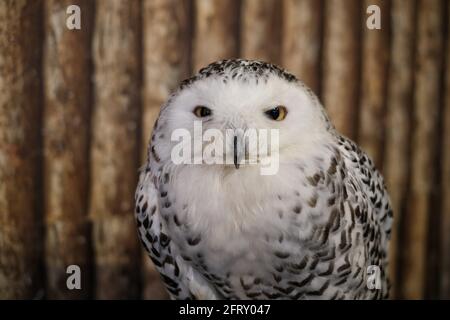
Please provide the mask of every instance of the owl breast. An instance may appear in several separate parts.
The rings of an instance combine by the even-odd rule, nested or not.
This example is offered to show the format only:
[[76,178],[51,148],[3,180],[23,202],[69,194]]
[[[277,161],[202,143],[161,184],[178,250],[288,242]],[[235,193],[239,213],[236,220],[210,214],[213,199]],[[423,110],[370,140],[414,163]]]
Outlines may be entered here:
[[[325,224],[329,223],[329,213],[321,208],[321,202],[317,199],[311,202],[318,190],[308,182],[302,170],[297,168],[297,176],[292,175],[293,168],[280,168],[280,174],[273,177],[265,177],[244,168],[227,176],[212,171],[202,172],[178,172],[176,177],[167,177],[166,182],[160,185],[160,202],[161,214],[166,224],[178,255],[202,274],[204,278],[213,284],[219,294],[226,298],[248,299],[253,298],[288,298],[297,299],[320,293],[322,298],[329,298],[333,295],[345,296],[345,292],[337,291],[335,285],[342,279],[336,279],[335,270],[341,265],[361,264],[364,254],[355,250],[341,257],[336,256],[336,247],[340,241],[340,232],[328,237],[325,242],[322,238]],[[341,219],[340,228],[347,223],[345,214]],[[203,182],[195,180],[199,176],[203,176]],[[195,187],[186,185],[186,181],[190,181]],[[353,282],[361,282],[358,277]]]

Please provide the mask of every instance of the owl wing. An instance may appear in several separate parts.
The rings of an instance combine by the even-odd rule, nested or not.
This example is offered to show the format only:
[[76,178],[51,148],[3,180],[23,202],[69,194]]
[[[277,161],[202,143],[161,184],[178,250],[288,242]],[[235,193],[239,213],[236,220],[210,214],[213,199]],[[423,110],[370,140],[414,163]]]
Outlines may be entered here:
[[362,232],[362,236],[365,244],[370,265],[375,265],[381,268],[382,279],[385,283],[383,292],[383,296],[387,296],[389,287],[387,271],[388,265],[388,253],[389,243],[393,219],[393,213],[391,208],[390,201],[383,178],[376,168],[371,160],[355,143],[348,139],[341,137],[339,141],[340,148],[346,159],[347,178],[345,183],[349,202],[357,214],[357,218],[363,227]]
[[172,299],[217,299],[217,295],[203,277],[178,255],[174,254],[177,250],[176,246],[171,240],[170,236],[166,229],[165,223],[160,214],[158,196],[156,185],[157,181],[156,177],[152,175],[149,167],[148,167],[140,173],[138,186],[135,195],[135,216],[137,224],[139,237],[160,275]]

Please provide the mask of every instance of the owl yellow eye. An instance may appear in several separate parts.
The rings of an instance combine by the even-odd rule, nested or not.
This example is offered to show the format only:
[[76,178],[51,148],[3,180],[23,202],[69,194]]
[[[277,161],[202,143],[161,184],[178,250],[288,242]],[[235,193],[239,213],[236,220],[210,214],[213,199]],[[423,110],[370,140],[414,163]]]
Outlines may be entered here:
[[193,111],[194,114],[198,117],[205,117],[209,116],[212,113],[210,109],[204,106],[197,106]]
[[287,114],[287,109],[283,106],[278,106],[276,107],[268,110],[264,112],[269,118],[276,121],[280,121],[284,120]]

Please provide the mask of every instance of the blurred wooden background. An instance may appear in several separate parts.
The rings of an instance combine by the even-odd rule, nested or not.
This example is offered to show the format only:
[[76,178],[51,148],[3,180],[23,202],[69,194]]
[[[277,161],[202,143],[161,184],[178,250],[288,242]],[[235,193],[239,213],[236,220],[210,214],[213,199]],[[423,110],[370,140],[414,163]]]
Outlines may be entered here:
[[[177,83],[198,68],[218,59],[236,57],[261,59],[279,64],[305,81],[321,98],[338,129],[361,144],[383,172],[392,198],[396,223],[393,234],[391,264],[394,298],[450,298],[450,76],[449,1],[441,0],[139,0],[130,1],[112,0],[0,0],[0,298],[166,298],[165,294],[148,258],[143,255],[133,220],[133,194],[137,179],[137,168],[144,162],[146,144],[160,106]],[[82,290],[69,291],[66,287],[66,266],[78,264],[82,271]],[[382,30],[366,29],[366,7],[375,3],[381,8]],[[66,29],[66,7],[72,4],[80,5],[82,30]]]

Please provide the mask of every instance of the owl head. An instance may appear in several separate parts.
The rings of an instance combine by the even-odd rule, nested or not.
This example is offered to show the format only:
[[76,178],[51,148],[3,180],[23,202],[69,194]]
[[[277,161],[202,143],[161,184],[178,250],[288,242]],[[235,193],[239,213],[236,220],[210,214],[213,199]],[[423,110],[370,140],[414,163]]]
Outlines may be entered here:
[[153,133],[150,157],[158,158],[163,163],[209,165],[218,166],[227,170],[240,168],[244,166],[271,166],[273,161],[290,162],[303,156],[307,157],[317,146],[330,138],[332,127],[316,95],[293,75],[272,64],[256,61],[238,59],[215,62],[202,69],[193,77],[182,82],[163,107]]

